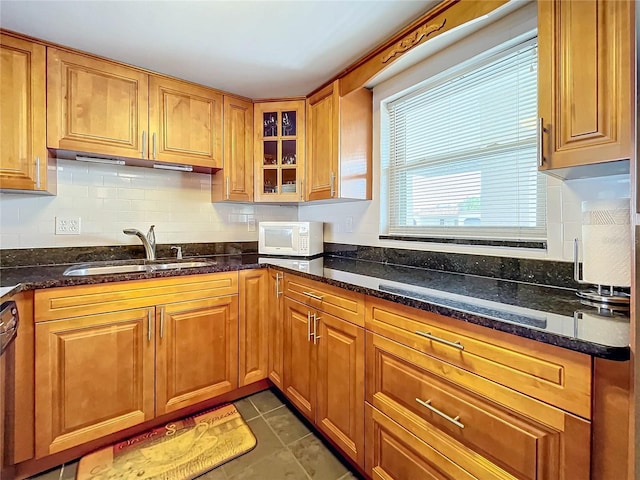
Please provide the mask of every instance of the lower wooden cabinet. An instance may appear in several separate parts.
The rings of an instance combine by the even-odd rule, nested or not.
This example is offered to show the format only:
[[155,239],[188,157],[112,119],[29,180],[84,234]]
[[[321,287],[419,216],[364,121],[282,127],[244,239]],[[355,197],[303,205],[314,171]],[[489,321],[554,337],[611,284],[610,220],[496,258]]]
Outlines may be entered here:
[[[238,388],[238,295],[206,296],[217,282],[230,283],[238,290],[233,276],[227,273],[202,277],[202,281],[191,280],[192,291],[183,293],[182,297],[197,296],[198,288],[203,298],[171,303],[176,296],[168,294],[160,296],[155,295],[166,288],[178,291],[181,287],[175,279],[130,282],[130,299],[139,294],[132,302],[166,302],[142,308],[123,310],[42,321],[52,311],[36,313],[35,338],[35,374],[36,458],[40,458],[102,437],[176,410],[203,402]],[[51,300],[49,304],[69,307],[69,311],[78,312],[74,306],[95,290],[95,286],[46,290],[42,293]],[[104,287],[98,295],[112,295],[120,299],[127,291],[114,284],[115,292],[110,292],[111,286]],[[191,281],[185,279],[183,288]],[[146,289],[148,296],[142,296]]]
[[236,389],[238,385],[238,305],[237,296],[227,296],[203,300],[168,304],[156,307],[156,416],[201,402]]
[[282,380],[283,374],[283,352],[284,330],[284,312],[283,279],[284,276],[282,271],[269,268],[267,304],[268,344],[268,377],[281,391],[283,388]]
[[[368,332],[366,345],[367,357],[367,401],[375,412],[368,415],[367,433],[373,433],[373,457],[368,458],[367,471],[375,478],[376,468],[386,468],[376,456],[395,445],[406,433],[398,433],[398,428],[410,432],[420,440],[412,443],[421,445],[425,461],[441,473],[428,478],[485,478],[550,479],[589,479],[590,423],[559,409],[471,374],[467,374],[463,370],[388,339]],[[465,473],[457,472],[452,477],[444,471],[441,457],[452,459]],[[416,477],[397,477],[391,472],[391,478],[420,478]],[[391,461],[392,469],[398,467]]]
[[285,297],[284,303],[285,319],[284,323],[283,390],[292,403],[347,455],[362,467],[364,460],[364,420],[362,408],[364,401],[364,329],[348,322]]
[[155,399],[155,349],[153,335],[153,307],[40,323],[35,326],[36,354],[36,457],[46,456],[132,426],[153,418]]
[[243,270],[239,272],[239,299],[240,303],[239,318],[239,386],[247,385],[268,377],[269,324],[268,320],[269,302],[269,272],[267,268],[251,270]]
[[435,448],[424,442],[374,408],[367,404],[365,408],[366,414],[366,427],[367,447],[366,470],[373,480],[406,480],[410,479],[431,480],[482,480],[511,479],[515,478],[498,469],[492,468],[490,464],[485,465],[481,457],[466,456],[465,460],[472,464],[471,472],[456,462],[463,456],[462,451],[453,457],[448,457],[440,452]]

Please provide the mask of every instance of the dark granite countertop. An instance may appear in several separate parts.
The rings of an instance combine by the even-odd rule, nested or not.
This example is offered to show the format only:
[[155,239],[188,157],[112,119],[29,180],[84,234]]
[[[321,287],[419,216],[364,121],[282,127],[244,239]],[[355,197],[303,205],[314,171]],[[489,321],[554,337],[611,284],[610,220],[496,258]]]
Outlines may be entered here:
[[[485,277],[403,266],[337,257],[326,256],[322,259],[287,267],[281,263],[285,270],[293,271],[305,277],[427,311],[595,356],[615,360],[623,361],[630,359],[629,334],[629,318],[621,314],[604,315],[594,308],[581,303],[574,290]],[[270,259],[259,259],[266,264]]]
[[[596,309],[582,305],[574,290],[485,277],[336,257],[327,256],[310,261],[278,266],[303,276],[354,291],[494,329],[595,356],[615,360],[626,360],[630,359],[629,336],[629,318],[623,315],[601,315]],[[74,277],[62,276],[68,265],[0,268],[0,287],[17,286],[9,290],[1,289],[0,296],[8,296],[22,290],[63,286],[97,284],[111,282],[250,269],[261,265],[281,263],[273,259],[259,259],[257,254],[198,256],[198,260],[214,260],[216,264],[205,267],[151,272]],[[118,262],[100,262],[104,264],[118,264]]]

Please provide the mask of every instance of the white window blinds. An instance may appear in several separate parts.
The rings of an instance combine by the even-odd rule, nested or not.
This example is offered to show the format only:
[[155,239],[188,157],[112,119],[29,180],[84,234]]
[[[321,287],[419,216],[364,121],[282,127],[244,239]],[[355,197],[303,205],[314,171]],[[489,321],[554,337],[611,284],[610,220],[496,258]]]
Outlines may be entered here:
[[525,241],[540,241],[546,239],[546,185],[544,176],[537,173],[537,41],[533,39],[507,50],[445,74],[421,89],[387,104],[389,117],[388,198],[388,236],[400,236],[485,239]]

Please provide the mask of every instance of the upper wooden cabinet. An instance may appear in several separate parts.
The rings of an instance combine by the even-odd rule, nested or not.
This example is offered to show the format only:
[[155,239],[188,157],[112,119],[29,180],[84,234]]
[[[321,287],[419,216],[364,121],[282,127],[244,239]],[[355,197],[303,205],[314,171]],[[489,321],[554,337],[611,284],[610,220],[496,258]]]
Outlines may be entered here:
[[47,191],[47,163],[46,134],[45,47],[41,45],[0,33],[0,96],[2,103],[0,110],[0,189],[6,189],[39,192]]
[[632,154],[633,124],[632,120],[633,102],[632,94],[634,78],[632,68],[634,63],[633,2],[625,0],[611,1],[602,0],[576,1],[538,1],[539,83],[539,111],[541,127],[541,170],[564,168],[630,158]]
[[223,160],[222,171],[216,173],[212,180],[212,201],[232,201],[249,202],[253,201],[254,176],[253,165],[253,103],[251,102],[228,96],[224,96],[223,131]]
[[172,163],[184,164],[218,169],[222,164],[222,95],[211,89],[164,77],[151,75],[135,68],[85,55],[49,48],[47,55],[47,147],[57,149]]
[[49,47],[47,54],[47,147],[52,148],[118,156],[148,159],[148,75],[136,69],[110,62]]
[[371,199],[372,105],[372,92],[364,88],[356,90],[345,96],[340,95],[339,79],[307,99],[307,173],[306,178],[307,190],[306,199],[311,201],[338,198],[363,199]]
[[264,102],[254,104],[254,145],[255,185],[254,196],[256,201],[269,202],[296,202],[304,200],[303,183],[305,143],[305,101],[301,100],[280,102]]
[[149,128],[151,136],[150,159],[165,162],[177,163],[216,168],[222,168],[222,122],[223,98],[221,94],[205,87],[157,76],[151,75],[149,79]]

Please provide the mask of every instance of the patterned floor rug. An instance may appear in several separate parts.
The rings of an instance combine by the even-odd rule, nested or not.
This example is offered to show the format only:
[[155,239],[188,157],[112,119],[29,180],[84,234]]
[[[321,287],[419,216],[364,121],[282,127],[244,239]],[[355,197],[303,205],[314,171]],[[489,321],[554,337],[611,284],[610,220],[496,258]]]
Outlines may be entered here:
[[79,463],[76,480],[183,480],[192,479],[253,449],[257,440],[234,406],[230,404],[167,424],[84,456]]

